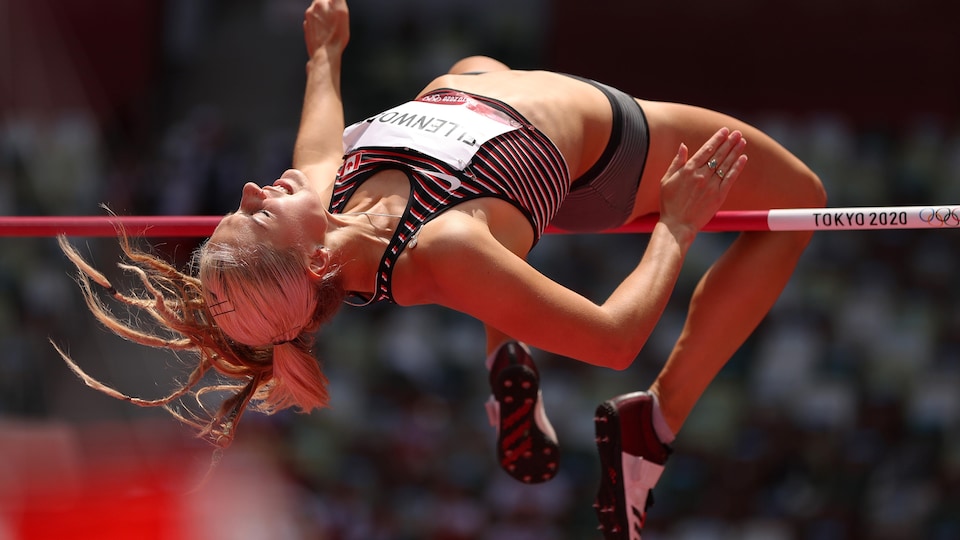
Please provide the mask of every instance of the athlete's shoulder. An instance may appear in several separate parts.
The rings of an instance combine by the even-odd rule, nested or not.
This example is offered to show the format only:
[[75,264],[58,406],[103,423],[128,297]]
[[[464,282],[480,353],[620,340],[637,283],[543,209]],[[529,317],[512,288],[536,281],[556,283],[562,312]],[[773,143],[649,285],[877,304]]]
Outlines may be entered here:
[[394,298],[400,305],[431,304],[447,305],[449,297],[462,293],[459,289],[472,286],[471,271],[487,266],[495,258],[496,243],[486,228],[476,220],[459,212],[448,212],[425,225],[417,234],[416,240],[408,245],[394,271]]

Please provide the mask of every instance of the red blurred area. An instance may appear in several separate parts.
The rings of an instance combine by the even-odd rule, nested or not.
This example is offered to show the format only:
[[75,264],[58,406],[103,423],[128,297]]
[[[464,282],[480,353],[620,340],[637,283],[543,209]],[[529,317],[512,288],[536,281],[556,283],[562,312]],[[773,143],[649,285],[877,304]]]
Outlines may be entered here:
[[246,426],[249,439],[238,438],[214,465],[213,447],[195,438],[192,432],[167,418],[152,420],[84,424],[13,422],[0,423],[0,538],[7,540],[41,540],[58,539],[81,540],[234,540],[238,538],[319,538],[316,531],[307,531],[299,512],[295,490],[277,460],[275,448],[269,443],[276,438],[257,431],[257,423],[252,421]]
[[11,538],[25,540],[58,538],[81,539],[177,539],[186,537],[182,519],[184,494],[190,490],[190,476],[204,458],[209,459],[209,449],[201,452],[168,428],[151,425],[104,424],[79,428],[63,424],[8,422],[0,430],[0,527]]

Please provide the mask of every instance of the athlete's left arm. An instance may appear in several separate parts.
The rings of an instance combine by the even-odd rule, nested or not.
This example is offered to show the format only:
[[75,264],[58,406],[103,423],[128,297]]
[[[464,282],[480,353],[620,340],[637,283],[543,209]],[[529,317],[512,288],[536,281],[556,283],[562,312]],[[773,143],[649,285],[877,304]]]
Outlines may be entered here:
[[424,244],[420,256],[430,253],[420,275],[429,291],[424,293],[420,300],[445,306],[472,316],[507,335],[541,349],[599,366],[622,369],[630,365],[649,336],[660,317],[673,288],[689,243],[678,239],[661,223],[654,232],[641,263],[605,303],[599,304],[551,280],[502,245],[487,232],[466,223],[445,223],[444,233]]
[[[724,129],[720,130],[689,159],[686,146],[682,144],[661,182],[661,213],[638,264],[602,304],[597,304],[546,277],[498,242],[481,221],[470,219],[446,219],[442,233],[428,237],[431,256],[425,262],[433,286],[434,302],[469,314],[504,333],[536,347],[593,364],[622,369],[630,365],[652,332],[668,302],[691,244],[698,232],[718,210],[747,162],[742,134]],[[721,179],[708,164],[710,159],[716,159],[718,168],[728,172]]]

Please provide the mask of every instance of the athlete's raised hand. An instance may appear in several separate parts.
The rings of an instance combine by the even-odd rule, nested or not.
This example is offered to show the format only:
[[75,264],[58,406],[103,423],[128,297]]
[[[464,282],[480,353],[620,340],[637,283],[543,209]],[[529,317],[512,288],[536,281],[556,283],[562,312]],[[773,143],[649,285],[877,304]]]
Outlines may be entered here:
[[306,10],[303,24],[305,41],[308,54],[312,59],[318,51],[326,49],[331,53],[338,56],[342,53],[349,40],[349,11],[345,0],[314,0]]
[[317,190],[328,204],[332,191],[333,182],[343,154],[342,137],[344,118],[340,84],[342,54],[349,40],[349,12],[345,0],[313,0],[305,13],[303,25],[305,41],[309,58],[306,66],[307,76],[300,125],[294,147],[292,166],[306,175],[309,185]]
[[721,207],[730,189],[747,164],[746,141],[740,132],[722,128],[701,147],[693,156],[688,158],[688,148],[682,144],[661,182],[661,220],[671,228],[680,227],[679,232],[698,233]]

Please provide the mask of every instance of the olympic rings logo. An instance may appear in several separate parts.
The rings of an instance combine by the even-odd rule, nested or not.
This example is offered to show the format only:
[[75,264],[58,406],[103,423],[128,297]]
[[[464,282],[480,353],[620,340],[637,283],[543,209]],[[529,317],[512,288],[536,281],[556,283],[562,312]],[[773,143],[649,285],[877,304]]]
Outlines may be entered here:
[[960,227],[960,207],[943,207],[939,208],[925,208],[919,211],[919,219],[923,222],[934,227],[948,227],[953,228]]

